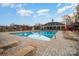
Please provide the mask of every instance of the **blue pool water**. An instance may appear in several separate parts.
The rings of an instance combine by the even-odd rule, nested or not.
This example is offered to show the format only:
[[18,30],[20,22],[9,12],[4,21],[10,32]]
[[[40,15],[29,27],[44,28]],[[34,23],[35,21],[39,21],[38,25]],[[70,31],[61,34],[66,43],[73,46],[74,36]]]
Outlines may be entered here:
[[31,32],[20,32],[18,33],[12,33],[10,34],[15,34],[15,35],[27,37],[29,35],[33,33]]
[[40,32],[36,32],[39,33],[41,35],[45,36],[49,38],[52,38],[55,34],[57,32],[47,31],[44,31]]
[[20,36],[27,37],[32,34],[36,33],[40,35],[42,35],[46,37],[51,38],[55,35],[56,32],[52,31],[38,31],[34,32],[25,32],[13,33],[10,34],[14,34]]

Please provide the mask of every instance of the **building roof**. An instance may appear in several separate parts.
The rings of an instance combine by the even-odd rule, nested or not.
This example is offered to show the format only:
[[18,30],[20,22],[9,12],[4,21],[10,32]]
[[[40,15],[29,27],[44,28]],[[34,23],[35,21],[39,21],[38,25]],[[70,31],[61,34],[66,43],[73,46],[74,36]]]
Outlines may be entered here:
[[43,25],[65,25],[59,22],[50,22]]

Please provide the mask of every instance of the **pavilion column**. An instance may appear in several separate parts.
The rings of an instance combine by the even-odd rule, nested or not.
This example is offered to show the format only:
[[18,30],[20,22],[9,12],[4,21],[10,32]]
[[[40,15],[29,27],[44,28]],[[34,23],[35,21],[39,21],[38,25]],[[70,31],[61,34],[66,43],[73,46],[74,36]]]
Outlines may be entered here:
[[62,26],[60,26],[60,30],[62,30]]
[[34,29],[36,28],[32,27],[32,31],[34,31]]
[[56,31],[57,29],[57,24],[56,26]]

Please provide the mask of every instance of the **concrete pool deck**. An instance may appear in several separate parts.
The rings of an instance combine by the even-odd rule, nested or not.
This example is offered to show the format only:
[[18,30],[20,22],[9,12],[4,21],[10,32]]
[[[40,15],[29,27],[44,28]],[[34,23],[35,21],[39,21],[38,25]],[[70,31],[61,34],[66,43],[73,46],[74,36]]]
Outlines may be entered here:
[[[77,52],[76,47],[75,49],[76,41],[65,39],[63,36],[62,31],[58,31],[56,34],[56,38],[54,39],[49,40],[51,41],[36,40],[28,38],[21,37],[19,36],[13,35],[6,33],[0,33],[0,35],[4,35],[0,37],[1,39],[1,37],[5,37],[5,36],[8,37],[9,36],[8,40],[9,38],[12,39],[14,39],[15,38],[17,39],[22,42],[19,44],[35,43],[33,44],[37,45],[37,47],[33,52],[28,54],[28,56],[71,56],[76,54]],[[3,55],[5,55],[4,53]],[[8,38],[6,38],[6,39],[7,39]],[[26,54],[26,56],[27,56],[27,55]],[[13,37],[14,37],[14,38],[13,38]]]

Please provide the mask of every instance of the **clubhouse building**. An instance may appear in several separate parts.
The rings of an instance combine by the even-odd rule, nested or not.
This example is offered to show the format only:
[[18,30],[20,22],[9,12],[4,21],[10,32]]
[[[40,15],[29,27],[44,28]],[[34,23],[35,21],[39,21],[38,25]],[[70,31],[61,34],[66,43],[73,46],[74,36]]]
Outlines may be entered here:
[[40,24],[33,27],[33,30],[64,30],[64,24],[63,24],[59,22],[48,22],[48,23],[41,25]]

